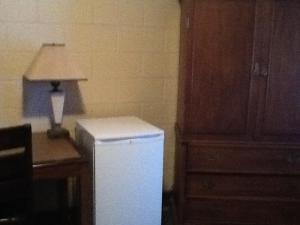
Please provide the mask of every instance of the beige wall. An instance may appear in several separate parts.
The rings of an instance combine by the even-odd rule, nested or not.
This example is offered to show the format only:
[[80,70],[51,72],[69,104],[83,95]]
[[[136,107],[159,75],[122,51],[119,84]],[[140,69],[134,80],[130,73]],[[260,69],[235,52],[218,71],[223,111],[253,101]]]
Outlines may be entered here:
[[[64,42],[78,61],[89,80],[70,87],[65,83],[68,99],[64,124],[73,132],[76,119],[84,117],[98,117],[128,115],[136,115],[166,130],[165,167],[165,188],[170,190],[173,180],[174,146],[174,126],[176,110],[179,26],[179,13],[180,9],[178,0],[0,0],[0,126],[26,122],[31,122],[34,131],[46,130],[49,125],[47,116],[49,109],[47,103],[48,84],[27,84],[22,80],[22,76],[41,44],[47,42]],[[76,108],[81,100],[81,106]]]

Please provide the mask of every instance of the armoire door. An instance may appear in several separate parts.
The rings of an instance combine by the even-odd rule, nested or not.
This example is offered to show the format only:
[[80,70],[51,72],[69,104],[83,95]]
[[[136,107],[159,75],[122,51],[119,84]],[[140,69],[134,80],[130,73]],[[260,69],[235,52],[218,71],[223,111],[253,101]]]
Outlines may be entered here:
[[245,136],[247,133],[250,89],[254,35],[256,0],[195,0],[194,3],[192,22],[190,24],[192,31],[191,46],[192,44],[191,59],[191,72],[189,90],[186,91],[186,106],[185,115],[186,125],[185,134],[206,135],[216,138],[223,136],[229,137]]
[[259,100],[257,126],[256,135],[259,140],[280,141],[296,141],[300,142],[300,0],[268,0],[271,10],[270,17],[265,16],[265,22],[269,27],[269,38],[266,38],[264,44],[268,49],[265,59],[258,62],[259,66],[259,83],[260,87],[259,94]]

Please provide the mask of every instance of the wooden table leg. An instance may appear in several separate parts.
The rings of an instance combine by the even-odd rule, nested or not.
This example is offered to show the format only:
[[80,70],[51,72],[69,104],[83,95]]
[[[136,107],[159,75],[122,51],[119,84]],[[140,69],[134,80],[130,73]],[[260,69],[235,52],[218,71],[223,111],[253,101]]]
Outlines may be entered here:
[[81,225],[93,225],[93,215],[92,211],[93,207],[92,202],[92,191],[93,191],[92,187],[92,183],[91,174],[87,165],[86,164],[82,166],[80,175],[79,179],[80,197],[80,210],[81,218],[80,216]]
[[67,178],[65,179],[61,179],[57,181],[58,183],[58,202],[61,215],[62,223],[63,224],[69,224],[69,203],[68,185],[68,180]]

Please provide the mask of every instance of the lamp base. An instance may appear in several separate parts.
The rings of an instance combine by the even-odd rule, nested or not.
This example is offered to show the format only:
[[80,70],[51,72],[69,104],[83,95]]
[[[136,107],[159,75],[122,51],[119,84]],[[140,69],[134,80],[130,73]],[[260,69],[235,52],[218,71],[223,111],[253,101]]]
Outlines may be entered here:
[[47,134],[48,138],[53,139],[64,138],[68,138],[70,135],[68,130],[58,125],[55,125],[55,126],[48,130],[47,129]]

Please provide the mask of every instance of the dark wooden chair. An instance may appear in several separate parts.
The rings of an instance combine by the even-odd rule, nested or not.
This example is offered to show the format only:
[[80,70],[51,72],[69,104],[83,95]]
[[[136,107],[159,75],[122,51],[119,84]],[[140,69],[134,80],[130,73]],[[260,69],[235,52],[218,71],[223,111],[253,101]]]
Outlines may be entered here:
[[2,128],[0,130],[0,225],[5,224],[18,224],[27,225],[32,224],[32,217],[31,213],[32,209],[32,142],[31,126],[27,124],[21,126]]

